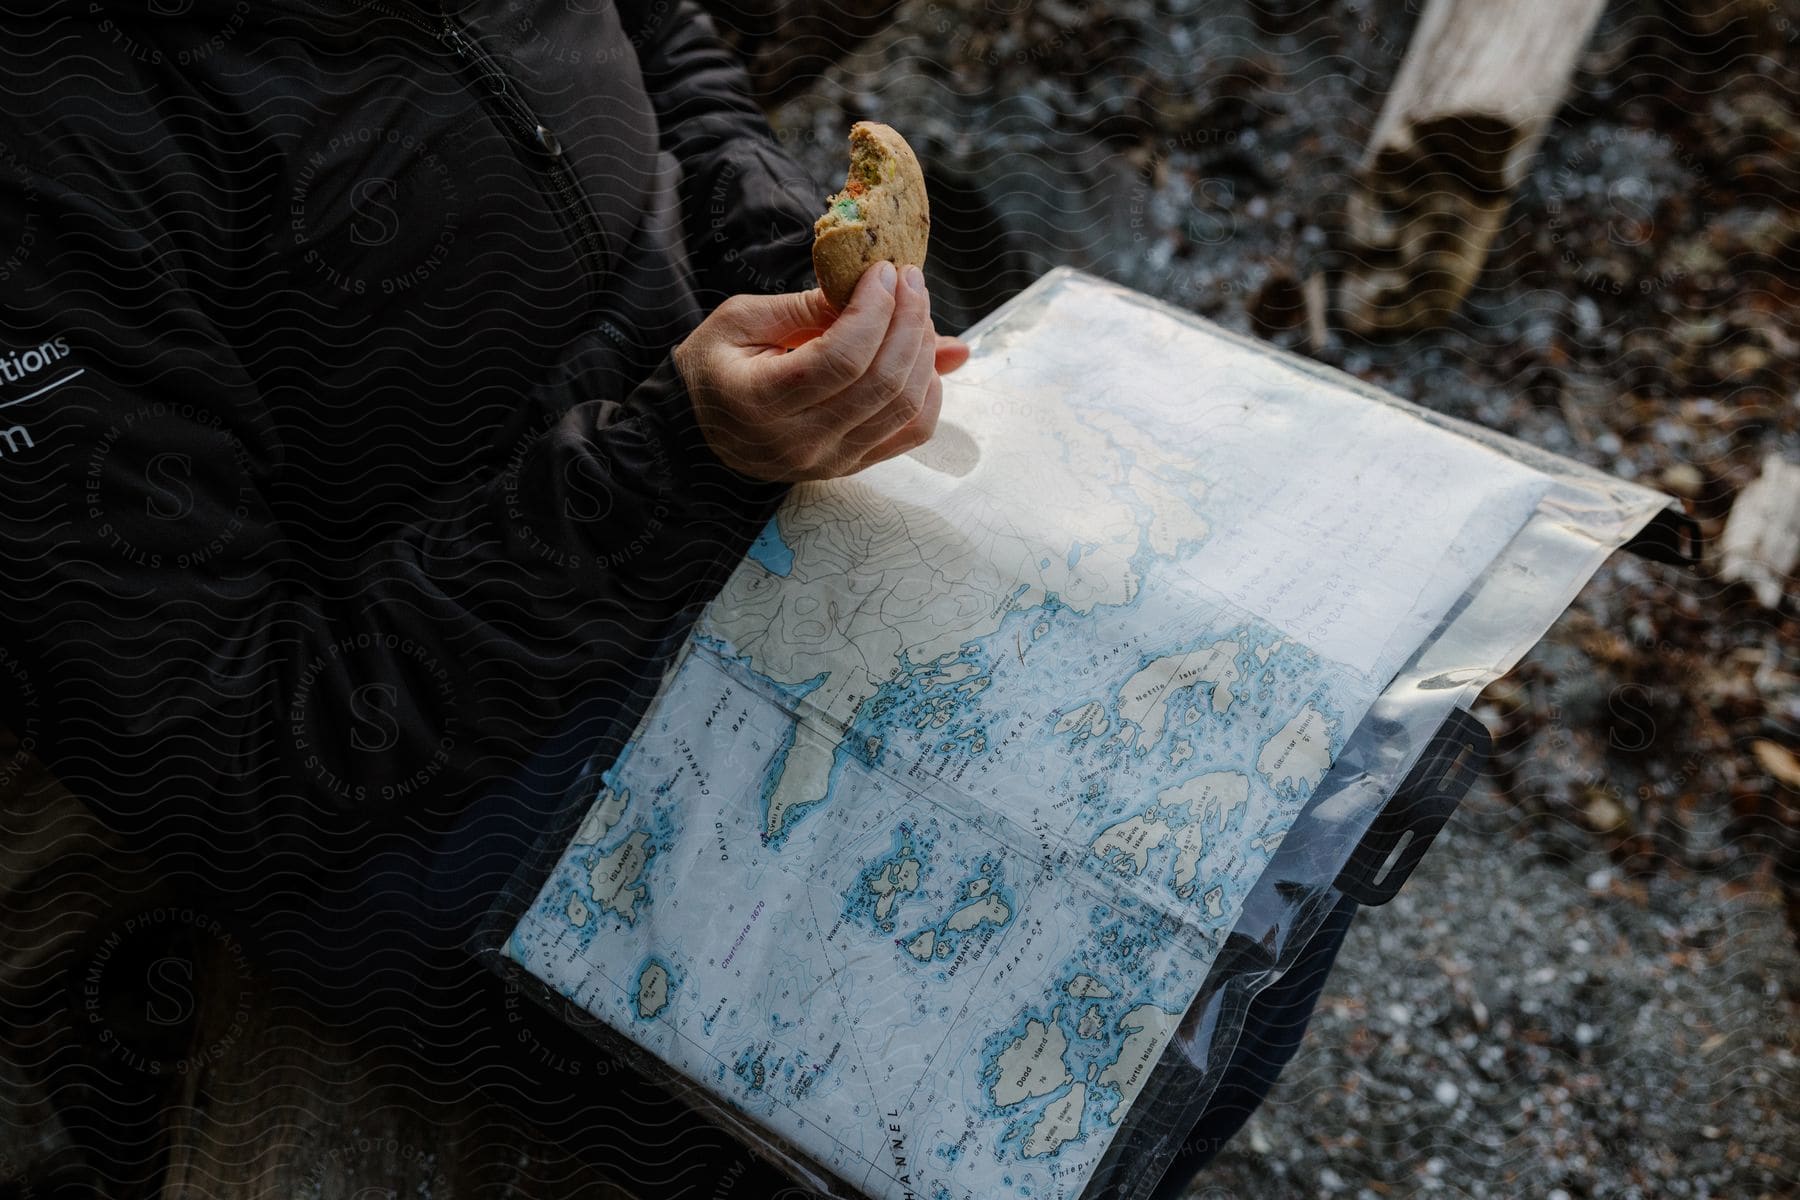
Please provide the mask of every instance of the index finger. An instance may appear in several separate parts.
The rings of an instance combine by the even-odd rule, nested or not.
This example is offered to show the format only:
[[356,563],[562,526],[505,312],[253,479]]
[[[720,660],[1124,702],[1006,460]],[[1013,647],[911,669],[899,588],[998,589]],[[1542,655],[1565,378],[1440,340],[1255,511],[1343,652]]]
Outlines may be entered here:
[[893,264],[884,261],[865,271],[843,312],[824,332],[786,354],[783,367],[794,372],[795,384],[798,389],[824,395],[835,394],[860,379],[873,361],[884,340],[894,314],[897,271]]

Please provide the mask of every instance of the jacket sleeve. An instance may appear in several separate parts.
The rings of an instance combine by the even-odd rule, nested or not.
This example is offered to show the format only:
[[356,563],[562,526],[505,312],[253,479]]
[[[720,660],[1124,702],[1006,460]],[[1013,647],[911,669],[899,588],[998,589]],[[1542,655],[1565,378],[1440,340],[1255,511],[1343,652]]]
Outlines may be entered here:
[[686,242],[701,302],[709,310],[729,295],[745,292],[774,293],[813,287],[810,252],[813,220],[822,209],[823,191],[779,144],[763,112],[752,99],[748,78],[738,57],[719,39],[709,18],[693,0],[620,0],[621,19],[638,52],[647,90],[655,107],[664,148],[674,156],[682,170],[681,196]]
[[270,887],[270,871],[320,872],[319,838],[352,852],[383,813],[430,821],[466,803],[465,790],[522,761],[596,689],[625,702],[652,683],[668,644],[734,563],[783,491],[733,474],[706,449],[678,374],[666,359],[643,383],[601,335],[571,360],[538,409],[567,410],[546,432],[529,440],[477,491],[364,552],[350,584],[318,582],[288,549],[266,497],[289,464],[263,395],[169,251],[123,213],[48,175],[23,171],[0,182],[0,229],[33,231],[26,249],[7,256],[0,322],[0,594],[4,719],[26,745],[121,832],[168,854],[185,850],[219,882]]

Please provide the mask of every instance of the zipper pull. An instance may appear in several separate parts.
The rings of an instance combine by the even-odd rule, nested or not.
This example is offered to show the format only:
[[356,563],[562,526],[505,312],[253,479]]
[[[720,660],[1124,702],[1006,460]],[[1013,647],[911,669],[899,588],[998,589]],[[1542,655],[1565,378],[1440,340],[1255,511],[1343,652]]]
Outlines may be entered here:
[[470,57],[470,48],[466,39],[461,32],[450,19],[446,17],[439,35],[441,40],[448,44],[460,58],[466,59]]

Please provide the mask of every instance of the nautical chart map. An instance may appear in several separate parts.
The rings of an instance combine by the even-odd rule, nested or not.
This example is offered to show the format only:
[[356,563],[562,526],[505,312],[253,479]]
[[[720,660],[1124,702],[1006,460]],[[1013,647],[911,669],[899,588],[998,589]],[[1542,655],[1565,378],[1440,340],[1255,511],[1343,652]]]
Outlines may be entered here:
[[[1397,463],[1383,448],[1420,439],[1418,424],[1103,284],[1063,276],[980,332],[971,364],[948,381],[941,432],[926,448],[848,480],[798,488],[706,613],[573,841],[507,945],[522,966],[870,1195],[897,1198],[1077,1197],[1130,1110],[1269,858],[1370,703],[1481,567],[1523,524],[1544,490],[1538,475],[1448,433],[1428,456]],[[1131,346],[1129,373],[1093,371],[1094,345]]]

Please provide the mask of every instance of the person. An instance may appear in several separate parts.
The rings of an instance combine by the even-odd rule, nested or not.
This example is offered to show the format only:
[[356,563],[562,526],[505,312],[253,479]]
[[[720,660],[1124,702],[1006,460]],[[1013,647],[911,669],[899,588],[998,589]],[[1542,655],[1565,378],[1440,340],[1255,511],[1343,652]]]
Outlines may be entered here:
[[3,723],[96,813],[123,854],[153,864],[161,887],[226,915],[290,980],[348,1011],[404,1013],[408,1030],[486,1028],[465,948],[481,909],[564,810],[563,789],[632,723],[686,629],[793,483],[848,475],[924,443],[965,346],[935,333],[920,272],[872,269],[839,314],[810,285],[810,224],[822,194],[785,152],[748,94],[742,70],[692,0],[258,0],[174,0],[148,5],[25,0],[0,17],[0,259],[5,339],[0,351],[0,484]]

